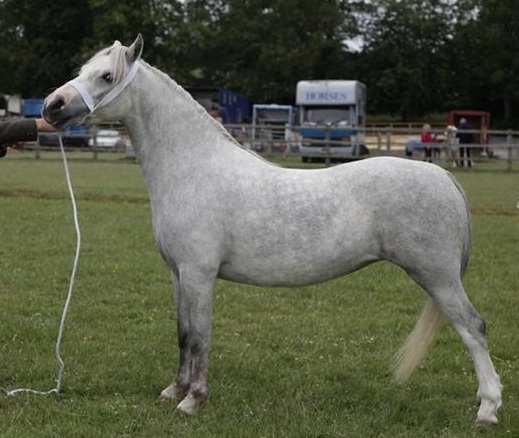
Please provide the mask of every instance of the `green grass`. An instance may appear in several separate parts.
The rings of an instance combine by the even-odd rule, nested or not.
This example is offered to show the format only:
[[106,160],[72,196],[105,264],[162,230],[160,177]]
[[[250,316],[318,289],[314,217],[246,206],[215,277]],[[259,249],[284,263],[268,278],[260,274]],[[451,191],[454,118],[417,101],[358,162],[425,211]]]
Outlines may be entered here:
[[[78,201],[83,243],[79,269],[62,346],[66,366],[61,397],[22,394],[11,398],[0,395],[0,437],[200,437],[495,437],[519,435],[519,336],[517,320],[519,274],[517,268],[518,229],[516,203],[519,195],[517,174],[488,168],[455,172],[469,196],[474,222],[474,251],[465,283],[471,299],[487,321],[492,358],[505,386],[499,427],[481,431],[471,428],[477,410],[474,404],[477,385],[472,363],[456,333],[446,325],[424,363],[405,386],[393,382],[390,367],[392,357],[413,327],[425,298],[423,293],[401,270],[387,263],[377,264],[338,280],[300,289],[257,288],[221,281],[216,283],[211,362],[211,400],[193,417],[171,415],[173,406],[155,405],[156,396],[171,382],[177,362],[175,316],[169,274],[154,245],[148,200],[137,166],[114,153],[96,161],[77,153],[70,155],[71,173]],[[46,154],[40,161],[27,154],[11,155],[0,162],[0,207],[2,214],[0,257],[0,386],[8,389],[25,387],[42,390],[53,389],[58,369],[53,351],[73,260],[75,238],[70,205],[59,155]]]

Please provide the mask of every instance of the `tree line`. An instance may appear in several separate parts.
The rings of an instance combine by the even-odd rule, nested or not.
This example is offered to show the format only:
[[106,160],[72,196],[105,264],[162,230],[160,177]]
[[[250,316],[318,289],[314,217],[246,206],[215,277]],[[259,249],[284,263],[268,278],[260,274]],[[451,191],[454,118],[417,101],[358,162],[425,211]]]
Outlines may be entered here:
[[145,60],[167,73],[181,85],[214,85],[239,91],[255,103],[294,104],[296,81],[303,79],[358,79],[368,85],[368,113],[390,116],[405,121],[458,108],[490,110],[502,128],[519,126],[519,11],[514,0],[289,0],[129,0],[122,2],[107,0],[55,0],[43,3],[38,0],[0,0],[0,92],[28,97],[44,97],[56,86],[70,79],[89,56],[117,39],[128,45],[139,32],[145,37]]

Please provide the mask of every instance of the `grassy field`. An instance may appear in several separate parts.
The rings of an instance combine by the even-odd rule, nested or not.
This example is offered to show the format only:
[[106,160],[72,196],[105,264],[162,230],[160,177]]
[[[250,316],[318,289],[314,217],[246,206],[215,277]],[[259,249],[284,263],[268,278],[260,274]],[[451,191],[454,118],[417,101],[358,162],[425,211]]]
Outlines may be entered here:
[[[399,269],[387,263],[377,264],[338,280],[298,290],[249,287],[219,280],[215,292],[214,326],[211,359],[211,401],[192,417],[170,415],[173,407],[154,404],[159,392],[170,383],[177,363],[174,308],[169,274],[156,249],[152,234],[149,206],[137,165],[113,153],[96,162],[78,152],[70,155],[71,172],[78,202],[83,244],[76,286],[65,330],[62,353],[66,366],[61,397],[23,394],[8,398],[0,392],[0,438],[59,437],[259,437],[519,437],[519,310],[517,255],[519,235],[517,202],[519,175],[487,167],[455,172],[468,194],[474,221],[474,251],[465,283],[470,297],[487,322],[492,357],[505,387],[499,427],[481,431],[473,428],[477,384],[471,360],[453,329],[445,325],[426,360],[406,385],[398,385],[392,380],[390,361],[414,325],[424,300],[424,293]],[[11,154],[0,162],[0,210],[2,215],[0,257],[0,388],[53,389],[58,368],[53,353],[73,258],[76,240],[60,156],[49,154],[36,161],[31,154]]]

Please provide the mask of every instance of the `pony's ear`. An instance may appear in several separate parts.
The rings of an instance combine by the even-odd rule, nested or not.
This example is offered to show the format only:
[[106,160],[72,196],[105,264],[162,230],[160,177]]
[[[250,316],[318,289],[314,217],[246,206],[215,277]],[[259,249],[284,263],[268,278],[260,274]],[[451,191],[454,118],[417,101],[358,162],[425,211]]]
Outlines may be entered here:
[[142,53],[143,47],[143,38],[141,34],[138,34],[138,35],[133,43],[128,48],[127,52],[127,56],[130,62],[134,62],[139,59]]

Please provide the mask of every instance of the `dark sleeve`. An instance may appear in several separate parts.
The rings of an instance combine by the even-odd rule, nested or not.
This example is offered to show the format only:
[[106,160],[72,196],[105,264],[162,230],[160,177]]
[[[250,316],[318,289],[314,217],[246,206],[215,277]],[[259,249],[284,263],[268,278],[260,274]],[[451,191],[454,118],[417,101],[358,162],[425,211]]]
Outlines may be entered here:
[[36,141],[38,133],[35,119],[19,119],[12,121],[4,121],[0,122],[0,144],[6,144],[27,141]]

